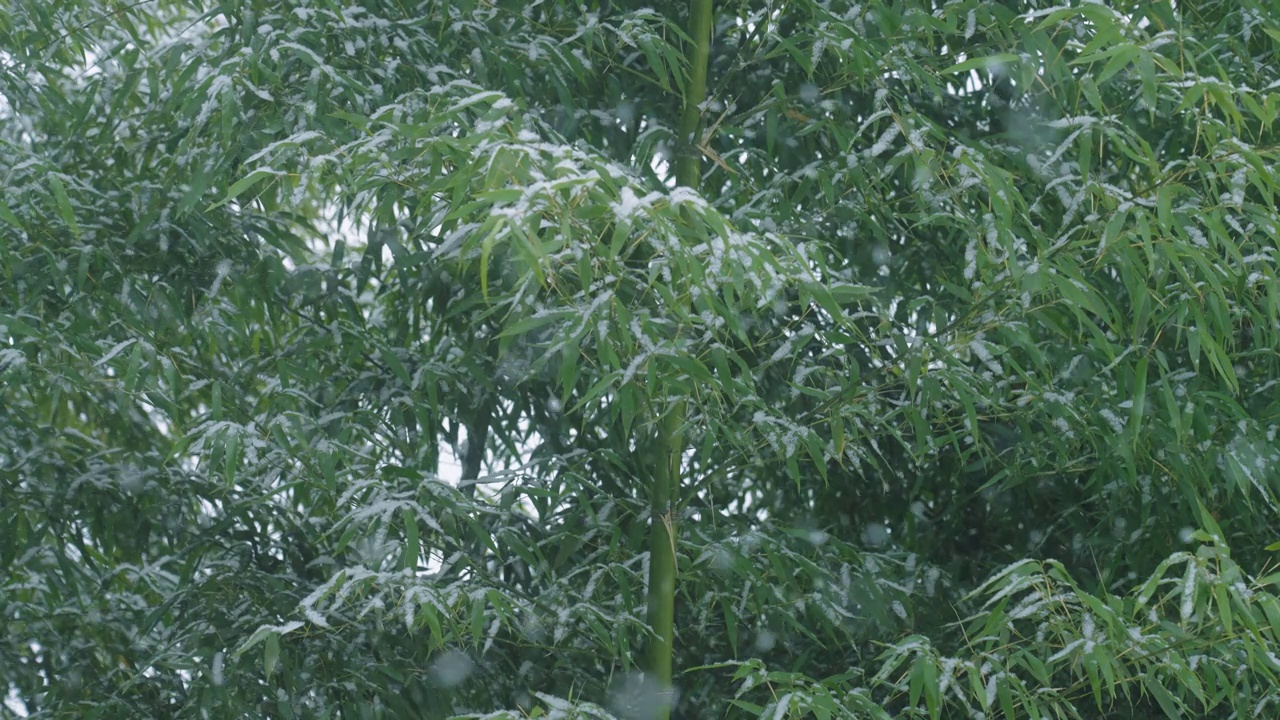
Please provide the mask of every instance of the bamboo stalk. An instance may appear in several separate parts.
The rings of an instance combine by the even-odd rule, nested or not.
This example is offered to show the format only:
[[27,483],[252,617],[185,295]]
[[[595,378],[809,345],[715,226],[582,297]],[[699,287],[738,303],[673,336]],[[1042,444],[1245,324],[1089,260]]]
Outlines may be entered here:
[[705,101],[709,61],[712,15],[712,0],[691,0],[689,35],[694,44],[689,50],[688,56],[690,75],[683,101],[683,112],[678,128],[679,156],[677,160],[676,176],[677,184],[697,190],[699,186],[701,175],[700,168],[701,154],[698,148],[702,144],[697,136],[702,112],[701,104]]
[[680,463],[683,448],[681,426],[684,421],[684,409],[682,401],[664,416],[659,424],[658,435],[659,460],[653,476],[650,539],[649,587],[647,620],[657,636],[650,644],[648,669],[659,693],[657,720],[669,720],[672,701],[672,666],[674,631],[674,600],[677,569],[676,562],[676,506],[678,498]]
[[[682,400],[665,412],[658,425],[657,448],[659,452],[658,464],[653,475],[650,547],[649,587],[647,620],[657,636],[650,646],[648,668],[660,694],[655,720],[669,720],[673,697],[672,673],[674,641],[674,601],[676,585],[677,508],[679,497],[681,462],[683,451],[683,427],[686,421],[686,403]],[[678,131],[679,154],[676,167],[677,184],[697,190],[700,184],[701,143],[698,137],[702,104],[705,99],[709,58],[713,0],[691,0],[689,35],[693,42],[687,50],[690,69]]]

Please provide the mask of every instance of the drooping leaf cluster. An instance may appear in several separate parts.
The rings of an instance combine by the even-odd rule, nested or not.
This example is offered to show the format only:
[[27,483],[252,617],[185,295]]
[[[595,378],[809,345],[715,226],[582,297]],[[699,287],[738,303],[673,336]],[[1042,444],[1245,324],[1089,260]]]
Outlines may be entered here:
[[[717,2],[700,129],[691,139],[676,132],[691,68],[686,4],[298,0],[140,3],[20,0],[0,9],[0,674],[9,698],[0,717],[648,717],[657,692],[643,672],[650,488],[661,422],[680,406],[684,450],[677,545],[676,714],[683,717],[1262,717],[1276,708],[1280,606],[1272,549],[1280,504],[1280,302],[1276,116],[1280,109],[1280,11],[1273,2]],[[673,167],[691,153],[700,158],[701,188],[676,187]]]

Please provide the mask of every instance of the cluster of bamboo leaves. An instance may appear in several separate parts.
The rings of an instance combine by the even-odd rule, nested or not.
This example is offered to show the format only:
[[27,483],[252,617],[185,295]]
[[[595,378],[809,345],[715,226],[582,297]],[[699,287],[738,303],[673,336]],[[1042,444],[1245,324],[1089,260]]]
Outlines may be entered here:
[[[952,718],[1265,717],[1280,705],[1280,599],[1272,549],[1280,519],[1280,216],[1277,212],[1280,14],[1273,1],[713,2],[710,53],[700,69],[688,4],[489,0],[199,0],[138,3],[19,0],[0,8],[0,672],[0,717],[650,718],[667,711],[644,652],[659,635],[647,616],[653,524],[675,529],[674,717]],[[672,422],[681,439],[676,517],[653,514],[649,495]],[[692,137],[678,129],[701,69],[707,81]],[[677,184],[676,167],[693,156],[700,179]]]

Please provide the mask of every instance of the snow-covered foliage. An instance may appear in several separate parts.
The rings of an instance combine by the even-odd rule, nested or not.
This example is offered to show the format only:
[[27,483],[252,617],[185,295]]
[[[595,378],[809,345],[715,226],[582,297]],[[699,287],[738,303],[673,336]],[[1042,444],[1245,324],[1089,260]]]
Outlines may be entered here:
[[[1280,609],[1271,543],[1280,524],[1280,216],[1277,211],[1280,22],[1264,2],[867,2],[717,3],[698,132],[676,131],[694,76],[687,3],[263,0],[122,2],[17,0],[0,8],[0,643],[1,717],[652,718],[668,698],[645,671],[651,523],[676,527],[675,711],[685,718],[1265,717],[1276,711]],[[648,501],[672,417],[680,430],[678,518],[653,517]],[[673,169],[691,153],[700,158],[700,187],[676,184]]]

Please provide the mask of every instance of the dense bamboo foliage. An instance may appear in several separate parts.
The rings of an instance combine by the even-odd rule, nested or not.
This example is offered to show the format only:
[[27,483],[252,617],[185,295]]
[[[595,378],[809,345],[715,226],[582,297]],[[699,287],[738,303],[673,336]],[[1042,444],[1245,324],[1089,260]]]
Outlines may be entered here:
[[573,3],[562,0],[16,0],[0,6],[0,684],[0,718],[1080,718],[1255,718],[1280,714],[1280,438],[1280,181],[1280,4],[1273,0],[970,0]]

